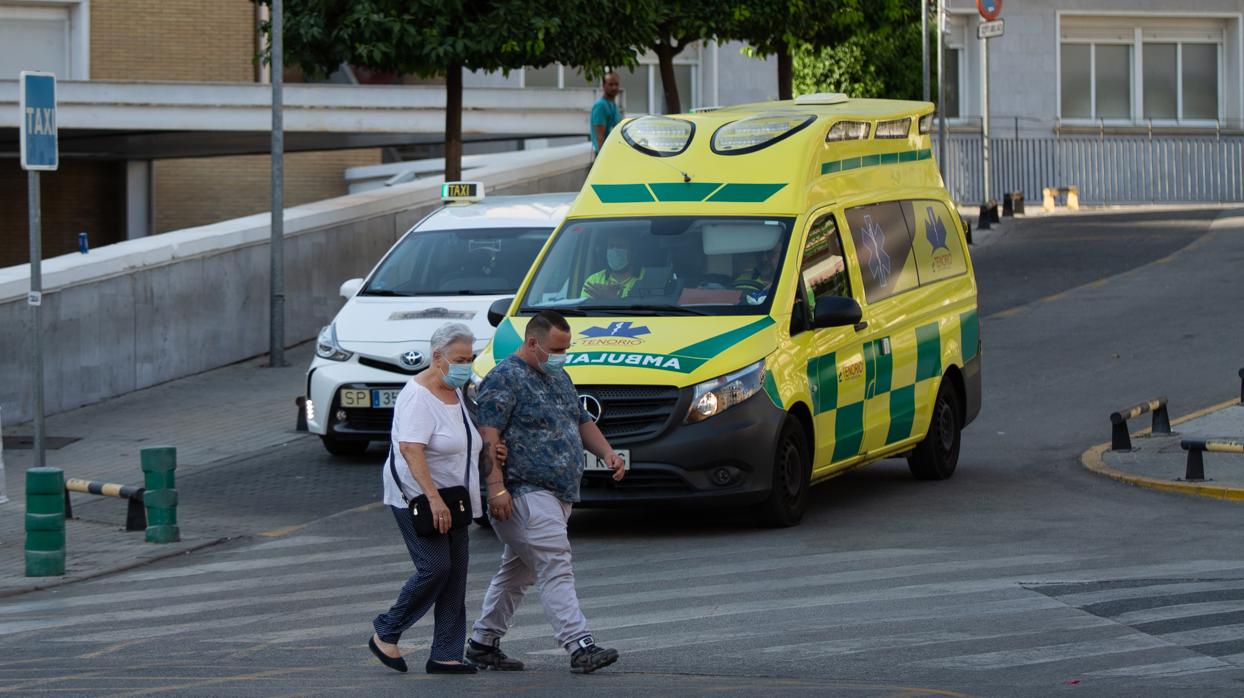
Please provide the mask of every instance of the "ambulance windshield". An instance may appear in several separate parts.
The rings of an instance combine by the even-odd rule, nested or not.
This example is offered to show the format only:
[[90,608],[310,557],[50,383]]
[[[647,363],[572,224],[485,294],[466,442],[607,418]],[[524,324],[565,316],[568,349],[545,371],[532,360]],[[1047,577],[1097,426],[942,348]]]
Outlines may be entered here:
[[519,310],[530,313],[550,308],[577,315],[755,315],[768,313],[775,281],[779,276],[794,219],[766,217],[656,217],[568,220],[541,264]]

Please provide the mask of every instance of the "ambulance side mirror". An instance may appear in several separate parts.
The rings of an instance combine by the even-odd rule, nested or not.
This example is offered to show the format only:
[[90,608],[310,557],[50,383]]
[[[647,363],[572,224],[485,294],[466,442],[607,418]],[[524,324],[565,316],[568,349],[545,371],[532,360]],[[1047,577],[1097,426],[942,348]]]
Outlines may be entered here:
[[487,319],[491,326],[498,327],[504,319],[507,312],[514,299],[513,297],[509,297],[496,300],[492,303],[487,313]]
[[363,278],[354,278],[343,282],[339,289],[339,294],[344,298],[348,300],[358,293],[363,284]]
[[812,324],[815,329],[845,326],[854,326],[862,320],[862,310],[858,302],[851,298],[839,296],[822,296],[816,298]]

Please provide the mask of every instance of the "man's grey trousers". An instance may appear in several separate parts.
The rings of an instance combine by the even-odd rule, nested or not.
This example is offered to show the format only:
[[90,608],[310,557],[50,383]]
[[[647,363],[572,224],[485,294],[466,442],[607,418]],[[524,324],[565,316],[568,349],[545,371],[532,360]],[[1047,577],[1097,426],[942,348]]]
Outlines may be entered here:
[[590,635],[586,620],[581,612],[575,588],[567,526],[572,507],[545,491],[535,491],[513,498],[513,513],[507,521],[492,520],[493,530],[505,545],[499,570],[492,580],[485,596],[480,618],[474,623],[472,637],[479,644],[493,645],[503,637],[528,587],[536,582],[545,614],[553,629],[556,641],[564,648],[580,639]]

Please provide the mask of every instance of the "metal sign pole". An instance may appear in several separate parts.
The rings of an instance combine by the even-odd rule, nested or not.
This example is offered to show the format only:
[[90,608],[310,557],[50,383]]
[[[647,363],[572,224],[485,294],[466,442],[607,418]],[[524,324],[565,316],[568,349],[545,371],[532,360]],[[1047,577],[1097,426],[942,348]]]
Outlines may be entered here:
[[928,0],[918,0],[921,12],[922,60],[922,99],[927,102],[930,98],[929,42],[928,31]]
[[989,38],[981,38],[982,62],[982,72],[983,76],[982,85],[982,177],[983,188],[982,206],[987,206],[990,199],[991,188],[990,175],[990,144],[989,121],[989,70],[988,66],[989,44]]
[[30,292],[32,351],[34,394],[34,467],[45,467],[44,398],[44,374],[42,340],[41,307],[41,219],[40,180],[38,171],[30,170],[28,174],[28,196],[29,242],[31,263],[30,278]]
[[273,0],[272,7],[270,49],[272,98],[271,103],[271,183],[270,272],[271,295],[270,310],[270,367],[280,367],[285,365],[283,353],[284,337],[284,305],[283,192],[283,77],[282,0]]
[[947,148],[947,140],[945,80],[944,38],[945,28],[945,0],[937,0],[937,34],[938,94],[937,108],[938,118],[938,162],[944,183],[946,183],[948,175]]

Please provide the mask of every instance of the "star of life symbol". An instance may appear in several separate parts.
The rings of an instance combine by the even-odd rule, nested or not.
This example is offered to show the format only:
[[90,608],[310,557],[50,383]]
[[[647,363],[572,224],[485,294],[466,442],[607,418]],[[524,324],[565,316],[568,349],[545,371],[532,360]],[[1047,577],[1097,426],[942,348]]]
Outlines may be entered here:
[[926,226],[925,228],[926,236],[934,252],[940,249],[945,249],[949,251],[947,240],[948,233],[944,224],[936,215],[933,207],[926,207]]
[[862,232],[867,246],[870,252],[868,266],[873,279],[883,288],[887,287],[891,270],[891,261],[885,250],[885,234],[882,228],[867,213],[864,217],[864,223]]
[[634,338],[651,333],[650,329],[645,326],[634,326],[634,323],[630,321],[620,321],[611,323],[606,327],[591,327],[584,330],[579,334],[590,338],[611,337]]

